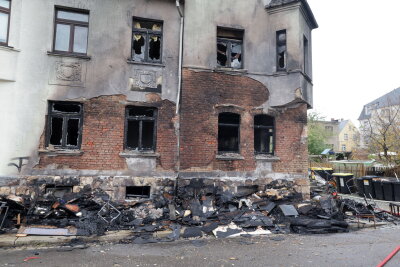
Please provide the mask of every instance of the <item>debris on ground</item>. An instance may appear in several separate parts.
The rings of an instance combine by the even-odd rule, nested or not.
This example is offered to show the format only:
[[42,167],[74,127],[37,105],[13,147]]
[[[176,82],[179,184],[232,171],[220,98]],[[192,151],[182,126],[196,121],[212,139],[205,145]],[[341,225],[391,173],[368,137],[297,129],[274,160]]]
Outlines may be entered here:
[[[6,232],[15,232],[18,228],[18,236],[35,235],[69,235],[78,236],[101,235],[110,230],[132,230],[132,243],[139,244],[173,241],[182,238],[194,239],[209,235],[219,238],[290,233],[315,234],[348,232],[349,228],[348,220],[365,219],[377,221],[395,222],[400,219],[387,212],[378,210],[373,206],[347,199],[343,199],[325,189],[313,191],[313,200],[304,200],[292,190],[293,183],[285,180],[274,181],[263,188],[256,186],[241,186],[234,192],[223,187],[206,185],[202,179],[192,179],[189,184],[175,186],[175,192],[161,192],[148,199],[140,199],[123,202],[114,202],[105,191],[98,189],[93,190],[88,186],[77,192],[66,192],[62,194],[54,194],[55,190],[44,194],[38,193],[23,197],[12,195],[0,198],[4,212],[0,220]],[[328,183],[321,183],[320,188],[329,186]]]

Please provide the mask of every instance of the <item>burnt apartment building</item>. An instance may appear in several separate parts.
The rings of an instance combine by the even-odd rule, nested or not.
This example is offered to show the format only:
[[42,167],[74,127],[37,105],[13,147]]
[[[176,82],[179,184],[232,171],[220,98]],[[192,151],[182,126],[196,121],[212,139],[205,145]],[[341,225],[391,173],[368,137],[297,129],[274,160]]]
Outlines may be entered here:
[[312,92],[311,33],[318,25],[306,0],[117,0],[0,0],[0,175],[0,194],[31,194],[33,184],[49,187],[56,185],[68,187],[75,191],[86,185],[103,189],[116,201],[132,197],[149,197],[165,188],[173,188],[177,180],[185,182],[202,177],[210,184],[220,184],[233,190],[240,185],[263,185],[282,178],[293,181],[295,190],[305,196],[309,193],[307,174],[307,109],[312,106]]

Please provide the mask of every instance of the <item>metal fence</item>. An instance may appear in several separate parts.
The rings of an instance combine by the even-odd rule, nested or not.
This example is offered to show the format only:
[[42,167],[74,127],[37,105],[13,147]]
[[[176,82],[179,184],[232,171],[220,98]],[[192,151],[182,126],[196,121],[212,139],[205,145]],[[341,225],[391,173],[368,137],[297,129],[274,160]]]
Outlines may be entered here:
[[364,164],[350,164],[346,165],[346,164],[335,165],[331,163],[322,163],[310,161],[309,164],[309,168],[315,167],[326,168],[332,168],[334,173],[350,173],[354,174],[354,177],[360,177],[368,175],[373,175],[387,177],[400,177],[400,165],[393,167],[365,167]]

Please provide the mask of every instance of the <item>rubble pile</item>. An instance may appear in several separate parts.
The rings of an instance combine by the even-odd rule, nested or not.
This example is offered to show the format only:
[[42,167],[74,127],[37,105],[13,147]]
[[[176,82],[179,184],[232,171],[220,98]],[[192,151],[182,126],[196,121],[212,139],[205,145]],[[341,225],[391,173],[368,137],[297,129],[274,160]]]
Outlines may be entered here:
[[257,185],[239,186],[233,191],[224,185],[204,183],[205,179],[191,179],[190,182],[181,183],[177,182],[174,192],[163,191],[153,194],[150,199],[135,199],[118,203],[111,200],[108,194],[100,189],[92,190],[88,185],[75,194],[70,192],[38,194],[23,197],[11,196],[4,197],[0,200],[9,208],[2,227],[8,231],[17,227],[19,235],[102,235],[109,230],[133,230],[133,243],[144,243],[175,240],[181,238],[201,237],[205,235],[213,235],[218,238],[259,235],[274,233],[308,233],[315,234],[344,232],[348,231],[347,218],[364,215],[374,215],[379,220],[390,220],[395,221],[394,217],[385,212],[376,213],[373,207],[349,200],[343,200],[327,195],[311,201],[302,200],[301,195],[295,192],[292,182],[285,180],[274,181],[263,188]]

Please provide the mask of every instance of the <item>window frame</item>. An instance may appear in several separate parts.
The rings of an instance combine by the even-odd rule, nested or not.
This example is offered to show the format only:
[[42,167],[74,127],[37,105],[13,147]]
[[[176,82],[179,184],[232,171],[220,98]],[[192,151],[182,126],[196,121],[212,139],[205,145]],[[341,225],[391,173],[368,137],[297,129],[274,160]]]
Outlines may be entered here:
[[[240,133],[241,123],[241,114],[232,112],[222,112],[218,114],[218,124],[217,143],[217,148],[218,154],[222,154],[231,153],[240,154],[241,151],[240,146],[241,142],[240,141],[241,137]],[[229,127],[237,127],[237,137],[238,141],[237,145],[238,147],[237,151],[231,150],[233,151],[221,151],[219,148],[219,136],[220,126]],[[223,114],[233,114],[238,116],[239,117],[239,121],[238,124],[226,123],[220,123],[220,115]]]
[[[143,63],[153,63],[162,64],[163,60],[163,37],[164,25],[164,21],[160,20],[144,18],[140,17],[132,17],[132,27],[131,48],[131,60],[135,62]],[[144,34],[145,36],[145,51],[144,60],[142,61],[135,61],[134,58],[134,51],[133,47],[134,43],[133,37],[134,38],[135,33],[140,34]],[[158,60],[153,60],[149,58],[149,36],[151,36],[152,35],[159,36],[160,38],[160,59]],[[138,29],[134,28],[134,23],[137,22],[148,22],[157,23],[161,24],[162,28],[161,31],[155,31],[148,29]]]
[[[279,71],[286,71],[287,69],[287,59],[288,55],[287,42],[287,37],[288,37],[286,28],[282,30],[276,31],[276,70]],[[279,62],[279,47],[282,46],[282,45],[279,40],[279,35],[281,34],[284,33],[285,35],[286,36],[284,46],[285,44],[284,61],[284,67],[282,68],[280,67]]]
[[[46,120],[46,137],[45,146],[48,147],[51,145],[57,149],[80,149],[82,144],[83,124],[83,117],[84,112],[83,108],[83,104],[79,102],[59,101],[48,101],[48,112]],[[52,124],[52,118],[63,118],[62,132],[61,145],[56,145],[50,144]],[[77,145],[75,146],[66,144],[67,140],[67,131],[68,127],[67,127],[69,119],[79,119],[79,124]],[[54,104],[71,104],[80,106],[80,113],[72,113],[67,112],[53,111]]]
[[[275,155],[276,141],[276,122],[275,117],[265,114],[255,114],[253,118],[253,123],[254,131],[253,135],[254,141],[253,139],[254,145],[254,153],[257,155]],[[263,129],[268,130],[272,129],[272,139],[273,137],[272,147],[272,151],[270,152],[261,152],[256,150],[255,145],[255,130],[258,129]],[[272,126],[257,125],[255,124],[255,120],[256,116],[264,116],[272,118]],[[269,135],[269,131],[268,133],[268,136],[271,136],[271,135]]]
[[[125,108],[124,137],[124,149],[127,150],[134,151],[136,150],[140,152],[154,152],[156,151],[157,143],[157,126],[158,110],[156,107],[140,106],[134,106],[130,105],[132,106],[128,106]],[[154,125],[153,126],[153,145],[152,149],[143,149],[142,145],[142,141],[143,121],[153,121]],[[139,121],[139,127],[138,146],[137,148],[133,148],[128,146],[128,122],[130,121]],[[145,108],[152,109],[153,111],[153,117],[143,116],[130,116],[128,111],[132,108],[137,108],[137,107],[141,108]]]
[[6,42],[0,42],[0,46],[8,46],[9,41],[10,25],[11,19],[10,21],[11,16],[12,2],[12,0],[9,0],[10,6],[8,9],[3,7],[0,7],[0,13],[3,13],[8,15],[8,20],[7,31]]
[[[72,55],[87,55],[87,51],[89,46],[89,30],[90,14],[90,10],[79,9],[68,7],[59,6],[55,6],[54,22],[53,43],[53,53]],[[57,25],[59,24],[66,25],[70,26],[69,38],[68,51],[56,50],[56,39]],[[73,52],[74,46],[75,28],[76,26],[83,27],[87,27],[87,32],[86,53]],[[84,14],[88,15],[88,22],[77,21],[65,19],[61,19],[57,18],[58,12],[63,11],[73,13],[77,13]]]
[[[244,69],[244,39],[245,31],[242,29],[229,28],[223,27],[219,27],[218,25],[217,29],[217,43],[216,41],[217,47],[217,57],[218,59],[218,45],[221,41],[222,42],[227,44],[227,61],[225,62],[229,63],[229,67],[228,64],[224,66],[219,66],[218,61],[217,59],[217,66],[219,68],[226,68],[239,69]],[[241,64],[240,68],[236,68],[232,67],[232,60],[231,62],[232,56],[232,44],[240,44],[241,46],[241,60],[240,64]],[[241,40],[232,38],[224,37],[219,37],[219,33],[218,32],[220,30],[225,31],[236,32],[241,35]]]

